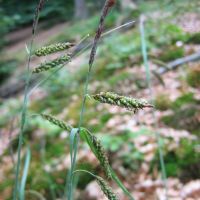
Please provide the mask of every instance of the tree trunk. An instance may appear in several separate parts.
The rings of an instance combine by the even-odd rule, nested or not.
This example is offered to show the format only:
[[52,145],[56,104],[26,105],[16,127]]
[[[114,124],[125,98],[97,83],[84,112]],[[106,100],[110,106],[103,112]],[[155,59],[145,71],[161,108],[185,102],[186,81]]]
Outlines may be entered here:
[[86,5],[85,0],[75,0],[75,18],[78,19],[83,19],[87,18],[88,14],[88,10]]

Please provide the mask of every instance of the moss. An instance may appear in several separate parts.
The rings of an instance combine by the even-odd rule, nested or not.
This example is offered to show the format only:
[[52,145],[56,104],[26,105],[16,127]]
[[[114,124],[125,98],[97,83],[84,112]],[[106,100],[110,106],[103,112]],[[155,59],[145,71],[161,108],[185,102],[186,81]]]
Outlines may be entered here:
[[[158,47],[164,47],[166,50],[166,46],[175,45],[176,42],[179,41],[186,41],[188,38],[188,34],[187,34],[178,26],[174,24],[170,23],[166,23],[166,21],[164,20],[155,20],[157,21],[151,20],[147,25],[147,35],[152,42]],[[175,48],[177,48],[176,46]],[[153,27],[155,28],[152,28]]]
[[65,140],[60,141],[58,140],[57,139],[55,143],[55,138],[53,138],[49,141],[48,142],[46,146],[46,158],[48,159],[52,159],[54,157],[58,158],[58,157],[62,156],[65,152],[66,148],[65,150],[65,147],[67,145]]
[[198,64],[188,70],[187,77],[187,81],[190,86],[199,88],[200,86],[200,64]]
[[199,171],[200,167],[198,166],[199,158],[197,151],[195,149],[196,144],[197,146],[197,142],[195,141],[189,141],[185,139],[184,138],[181,142],[179,147],[177,151],[175,152],[170,152],[165,155],[166,167],[168,176],[179,176],[180,179],[185,182],[194,179],[199,179],[200,177]]
[[[198,142],[194,140],[192,141],[191,141],[187,139],[182,139],[180,142],[178,149],[171,151],[169,151],[165,150],[165,166],[168,177],[178,177],[182,181],[187,182],[191,180],[198,179],[199,179],[200,175],[199,170],[200,168],[198,164],[199,162],[199,156],[197,151],[196,148],[198,146]],[[157,155],[155,155],[155,159],[151,162],[151,174],[153,171],[153,169],[159,167],[160,164],[158,152],[157,151]]]
[[[88,173],[81,173],[83,172],[79,173],[79,180],[81,181],[78,181],[78,188],[80,189],[84,189],[93,179],[94,181],[94,177],[87,174]],[[77,167],[77,169],[82,170],[86,170],[91,172],[94,171],[94,170],[91,164],[89,163],[81,163],[83,164],[78,164]]]
[[159,59],[164,62],[168,62],[184,56],[184,49],[179,47],[174,46],[170,47],[167,49],[166,47],[164,51],[160,56]]
[[162,111],[164,111],[170,108],[171,106],[171,100],[170,100],[168,95],[166,94],[159,94],[158,96],[157,94],[155,101],[155,105],[156,109],[158,109]]
[[194,94],[190,92],[188,93],[186,93],[181,96],[174,101],[171,106],[173,108],[171,109],[177,110],[181,108],[183,106],[187,104],[193,104],[198,103],[198,101],[194,99]]
[[195,33],[190,36],[189,37],[187,41],[187,43],[198,44],[200,44],[200,32],[196,33]]

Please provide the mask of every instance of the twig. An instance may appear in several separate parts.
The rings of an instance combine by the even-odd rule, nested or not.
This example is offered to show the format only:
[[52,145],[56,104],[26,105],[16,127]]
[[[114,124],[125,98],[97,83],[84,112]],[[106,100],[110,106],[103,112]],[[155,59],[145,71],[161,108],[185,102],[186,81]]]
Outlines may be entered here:
[[180,58],[168,63],[166,66],[167,67],[162,67],[158,69],[157,73],[161,75],[169,71],[170,70],[176,69],[177,67],[189,62],[192,62],[200,59],[200,52],[196,52],[198,53],[195,53],[191,55],[181,58]]

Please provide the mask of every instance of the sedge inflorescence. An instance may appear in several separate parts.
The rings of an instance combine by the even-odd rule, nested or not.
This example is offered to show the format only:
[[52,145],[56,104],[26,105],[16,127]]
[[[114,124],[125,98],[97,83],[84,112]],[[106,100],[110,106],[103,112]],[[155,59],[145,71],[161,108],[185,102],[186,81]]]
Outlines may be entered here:
[[68,131],[69,133],[71,131],[73,127],[67,124],[63,121],[59,120],[52,116],[47,114],[41,114],[42,118],[46,119],[47,120],[53,124],[63,129]]
[[110,186],[106,183],[104,179],[98,176],[96,176],[96,180],[101,189],[106,196],[109,200],[119,200],[119,199],[116,194],[115,194]]
[[[81,128],[81,131],[83,131],[89,136],[90,140],[92,143],[96,153],[97,159],[98,159],[108,178],[111,178],[111,173],[108,158],[106,154],[105,150],[101,142],[97,137],[90,133],[87,129],[83,128]],[[65,122],[55,118],[55,117],[52,116],[47,114],[41,114],[42,118],[61,128],[68,131],[70,133],[73,128],[72,126],[65,123]]]
[[111,178],[112,177],[110,169],[110,167],[107,155],[106,154],[105,150],[100,140],[95,136],[88,132],[87,135],[88,133],[88,135],[91,139],[93,145],[96,151],[97,157],[97,158],[99,161],[106,174],[107,178]]
[[60,56],[60,57],[48,62],[42,63],[37,67],[33,70],[33,73],[39,73],[45,71],[47,71],[51,69],[59,66],[70,60],[71,56],[69,55],[62,55],[64,56]]
[[67,42],[63,43],[60,43],[54,44],[47,46],[42,47],[36,50],[35,53],[36,56],[43,56],[51,54],[57,52],[61,51],[66,50],[74,46],[74,44],[72,43]]
[[136,99],[129,97],[123,96],[110,92],[101,92],[101,93],[94,95],[92,95],[93,98],[98,101],[102,103],[105,103],[118,106],[135,112],[141,109],[148,107],[154,107],[145,100],[143,99]]

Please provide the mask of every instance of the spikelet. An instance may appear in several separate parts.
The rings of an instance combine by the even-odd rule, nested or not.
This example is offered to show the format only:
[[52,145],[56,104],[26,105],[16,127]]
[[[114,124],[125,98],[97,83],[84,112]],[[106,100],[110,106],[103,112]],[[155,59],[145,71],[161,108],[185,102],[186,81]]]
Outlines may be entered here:
[[102,168],[103,168],[106,174],[107,178],[111,178],[112,177],[110,169],[110,167],[107,155],[106,154],[105,150],[100,140],[95,136],[88,131],[87,132],[88,136],[89,136],[96,151],[97,155],[96,155],[98,160],[99,160],[100,163]]
[[53,124],[56,125],[61,128],[68,131],[69,133],[71,131],[73,127],[69,125],[68,125],[63,121],[59,120],[54,117],[50,115],[45,114],[41,114],[42,118],[46,119],[47,120]]
[[120,107],[122,107],[135,112],[141,109],[148,107],[154,107],[145,100],[141,99],[134,99],[129,97],[123,96],[121,96],[117,94],[110,92],[101,92],[100,94],[92,95],[93,98],[98,101],[102,103],[108,103],[106,104],[116,105]]
[[70,48],[74,46],[74,44],[73,43],[65,42],[66,43],[61,43],[53,44],[48,46],[42,47],[39,49],[35,51],[35,55],[38,56],[43,56],[53,53],[65,50]]
[[109,200],[119,200],[119,199],[116,195],[112,190],[112,189],[104,180],[104,179],[98,176],[94,176],[96,177],[96,180],[98,184],[101,188],[101,189],[108,199]]
[[62,56],[51,61],[40,64],[38,67],[33,70],[33,73],[39,73],[45,71],[47,71],[60,65],[65,63],[65,62],[69,61],[71,57],[69,56],[71,55],[65,55],[63,56]]

